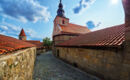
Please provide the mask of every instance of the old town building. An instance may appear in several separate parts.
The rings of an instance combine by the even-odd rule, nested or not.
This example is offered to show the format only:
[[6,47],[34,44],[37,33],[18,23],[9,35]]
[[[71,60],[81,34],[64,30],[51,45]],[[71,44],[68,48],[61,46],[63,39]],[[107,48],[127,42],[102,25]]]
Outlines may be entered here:
[[74,24],[69,23],[69,19],[65,17],[62,3],[60,1],[58,12],[57,10],[57,15],[54,21],[53,40],[54,43],[53,54],[63,60],[89,73],[93,74],[106,80],[130,80],[130,1],[128,0],[123,0],[123,4],[125,12],[125,23],[123,24],[118,25],[110,27],[110,28],[103,29],[92,32],[88,29],[86,27],[78,26]]
[[64,14],[65,13],[63,9],[63,4],[62,6],[61,0],[59,4],[59,9],[57,11],[57,15],[55,19],[54,18],[54,22],[53,37],[54,45],[55,45],[59,43],[63,42],[72,38],[76,36],[78,36],[82,34],[84,34],[90,32],[90,31],[87,27],[74,24],[73,24],[69,22],[69,18],[66,18]]

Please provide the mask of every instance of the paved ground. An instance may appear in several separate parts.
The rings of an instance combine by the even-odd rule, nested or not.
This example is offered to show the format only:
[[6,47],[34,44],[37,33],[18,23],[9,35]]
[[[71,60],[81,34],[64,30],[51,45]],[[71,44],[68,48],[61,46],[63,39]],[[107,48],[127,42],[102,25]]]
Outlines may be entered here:
[[69,65],[54,57],[51,53],[52,52],[48,52],[44,54],[42,54],[39,56],[37,58],[34,71],[33,80],[100,80],[90,75],[83,72],[78,69],[75,68]]

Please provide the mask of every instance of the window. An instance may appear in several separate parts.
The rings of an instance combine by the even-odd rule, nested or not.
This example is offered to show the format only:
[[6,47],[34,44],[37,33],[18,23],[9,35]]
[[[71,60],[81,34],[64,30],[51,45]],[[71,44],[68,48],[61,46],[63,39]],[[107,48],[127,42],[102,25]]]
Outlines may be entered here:
[[66,21],[62,20],[62,24],[65,24],[65,22]]

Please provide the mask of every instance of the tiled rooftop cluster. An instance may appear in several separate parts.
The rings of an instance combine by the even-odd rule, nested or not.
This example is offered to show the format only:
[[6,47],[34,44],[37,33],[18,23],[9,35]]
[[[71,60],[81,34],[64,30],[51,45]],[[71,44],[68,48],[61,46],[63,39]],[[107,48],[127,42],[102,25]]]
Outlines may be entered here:
[[27,40],[28,41],[24,41],[35,45],[36,45],[37,48],[42,48],[43,47],[43,43],[39,41]]
[[75,38],[72,38],[71,40],[63,42],[63,43],[56,45],[59,46],[79,46],[77,47],[84,46],[82,47],[87,46],[111,46],[115,47],[120,45],[124,42],[125,38],[125,34],[124,36],[125,30],[125,25],[123,24],[121,25],[120,25],[104,29],[92,32],[87,33],[79,36]]
[[34,47],[35,45],[22,41],[14,38],[2,35],[0,35],[0,54],[4,54],[7,53],[21,49],[25,48]]

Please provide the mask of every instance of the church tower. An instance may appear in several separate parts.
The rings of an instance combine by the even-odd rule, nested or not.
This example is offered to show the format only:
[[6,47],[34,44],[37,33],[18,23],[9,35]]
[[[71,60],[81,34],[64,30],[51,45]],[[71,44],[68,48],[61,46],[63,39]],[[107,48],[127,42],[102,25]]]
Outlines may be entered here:
[[54,20],[54,26],[57,26],[58,24],[61,25],[67,25],[69,23],[69,19],[65,17],[65,12],[63,8],[62,0],[60,0],[59,7],[58,5],[57,15],[55,19]]
[[19,40],[26,40],[27,39],[26,35],[24,31],[24,29],[22,29],[19,35]]
[[69,20],[70,19],[65,16],[65,12],[63,8],[62,0],[60,0],[59,2],[58,11],[57,9],[57,14],[54,20],[53,35],[52,34],[53,44],[53,53],[58,56],[59,54],[58,55],[59,51],[56,49],[56,45],[64,42],[78,36],[82,34],[85,34],[91,31],[85,26],[82,26],[70,23]]

